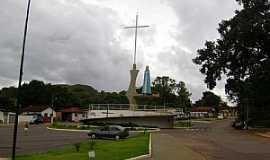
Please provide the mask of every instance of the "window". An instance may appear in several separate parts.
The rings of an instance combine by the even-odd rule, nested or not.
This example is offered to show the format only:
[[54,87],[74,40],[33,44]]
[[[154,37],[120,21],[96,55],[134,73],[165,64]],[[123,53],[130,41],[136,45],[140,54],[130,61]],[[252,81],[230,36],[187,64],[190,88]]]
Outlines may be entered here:
[[76,112],[75,115],[76,118],[78,116]]
[[110,127],[110,130],[113,131],[119,131],[119,129],[115,127]]
[[109,127],[108,126],[104,126],[106,127],[101,128],[101,131],[109,131]]

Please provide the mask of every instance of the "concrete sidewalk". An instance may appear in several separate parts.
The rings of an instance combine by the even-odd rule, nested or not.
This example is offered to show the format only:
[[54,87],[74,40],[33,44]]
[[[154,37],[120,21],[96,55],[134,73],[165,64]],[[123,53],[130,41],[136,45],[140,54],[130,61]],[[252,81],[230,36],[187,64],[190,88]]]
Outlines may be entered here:
[[262,133],[255,133],[258,135],[266,138],[270,138],[270,132],[266,132]]
[[205,158],[203,156],[187,147],[182,144],[181,143],[180,141],[171,136],[167,134],[157,133],[153,133],[152,136],[152,158],[146,160],[205,160]]

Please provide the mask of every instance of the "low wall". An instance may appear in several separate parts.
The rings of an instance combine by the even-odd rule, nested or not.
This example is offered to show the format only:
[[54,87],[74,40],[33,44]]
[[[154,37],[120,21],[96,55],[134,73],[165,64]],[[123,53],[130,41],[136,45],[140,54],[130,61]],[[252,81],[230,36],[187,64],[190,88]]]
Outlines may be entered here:
[[132,123],[141,126],[145,126],[163,128],[173,128],[174,122],[174,116],[172,115],[155,115],[151,116],[135,116],[117,117],[99,118],[95,118],[83,120],[82,122],[86,124],[93,123],[93,122],[100,123],[113,123],[117,124],[128,123]]
[[169,115],[167,114],[169,113],[160,111],[161,112],[155,111],[150,111],[152,110],[144,111],[146,110],[142,111],[122,110],[108,110],[108,113],[107,110],[90,110],[89,109],[87,118],[89,119],[98,118],[115,117],[126,117],[143,116],[152,116],[165,115]]
[[21,123],[28,122],[28,123],[33,119],[33,115],[19,115],[18,119],[19,123]]

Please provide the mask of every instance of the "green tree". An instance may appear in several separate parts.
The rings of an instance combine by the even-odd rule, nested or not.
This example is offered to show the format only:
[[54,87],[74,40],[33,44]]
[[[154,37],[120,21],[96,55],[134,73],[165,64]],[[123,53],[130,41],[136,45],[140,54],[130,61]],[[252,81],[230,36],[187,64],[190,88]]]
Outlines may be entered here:
[[181,81],[177,84],[176,85],[176,92],[178,96],[177,97],[177,104],[180,104],[178,105],[186,110],[184,111],[187,111],[189,107],[190,108],[191,107],[191,103],[190,96],[192,95],[188,90],[186,87],[185,83],[182,81]]
[[11,110],[9,111],[14,111],[15,107],[14,109],[15,105],[15,101],[13,99],[6,97],[1,97],[0,95],[0,109]]
[[61,108],[67,106],[81,106],[80,101],[79,97],[78,97],[68,89],[68,85],[50,85],[50,94],[48,98],[51,100],[47,102],[48,105],[52,105],[52,101],[54,103],[54,107],[57,108]]
[[176,97],[174,93],[175,88],[176,84],[175,80],[170,78],[171,77],[165,76],[161,76],[163,77],[156,77],[156,78],[153,82],[153,91],[159,93],[159,94],[161,98],[161,104],[169,104],[171,105],[175,104],[176,101]]
[[263,120],[270,119],[270,55],[270,4],[268,0],[237,0],[242,7],[242,9],[235,12],[235,16],[231,19],[222,21],[219,25],[218,31],[220,34],[220,38],[215,41],[207,41],[205,44],[205,48],[198,50],[198,55],[194,60],[195,63],[201,66],[200,72],[206,75],[205,82],[210,89],[213,89],[216,85],[216,81],[221,79],[222,75],[226,75],[227,79],[225,88],[227,93],[231,99],[238,103],[240,107],[240,117],[243,119],[248,117],[244,117],[244,113],[249,109],[250,118],[256,120]]
[[219,111],[220,104],[223,103],[220,97],[220,96],[217,95],[212,92],[208,91],[204,92],[203,91],[203,95],[201,99],[197,101],[196,100],[195,106],[206,107],[210,107],[215,108],[216,113],[220,112]]
[[10,87],[6,88],[2,88],[2,90],[0,90],[0,96],[4,97],[8,97],[12,99],[16,99],[17,93],[17,88],[13,87]]
[[10,87],[6,88],[2,88],[0,91],[0,107],[4,108],[4,109],[13,111],[15,108],[16,100],[17,92],[17,88],[13,87]]
[[21,102],[22,106],[35,105],[43,105],[50,104],[51,99],[50,92],[48,88],[44,82],[36,80],[33,80],[28,83],[24,83],[22,86],[21,91]]

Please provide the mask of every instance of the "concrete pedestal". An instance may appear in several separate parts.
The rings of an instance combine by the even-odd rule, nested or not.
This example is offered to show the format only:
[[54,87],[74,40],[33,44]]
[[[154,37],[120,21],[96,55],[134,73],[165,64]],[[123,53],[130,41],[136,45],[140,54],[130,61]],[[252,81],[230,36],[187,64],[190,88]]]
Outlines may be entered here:
[[129,87],[127,92],[127,96],[129,101],[130,106],[130,110],[136,110],[137,106],[137,105],[136,101],[134,97],[137,95],[136,88],[136,81],[139,70],[136,69],[136,64],[133,64],[133,68],[134,69],[130,70],[130,82]]

